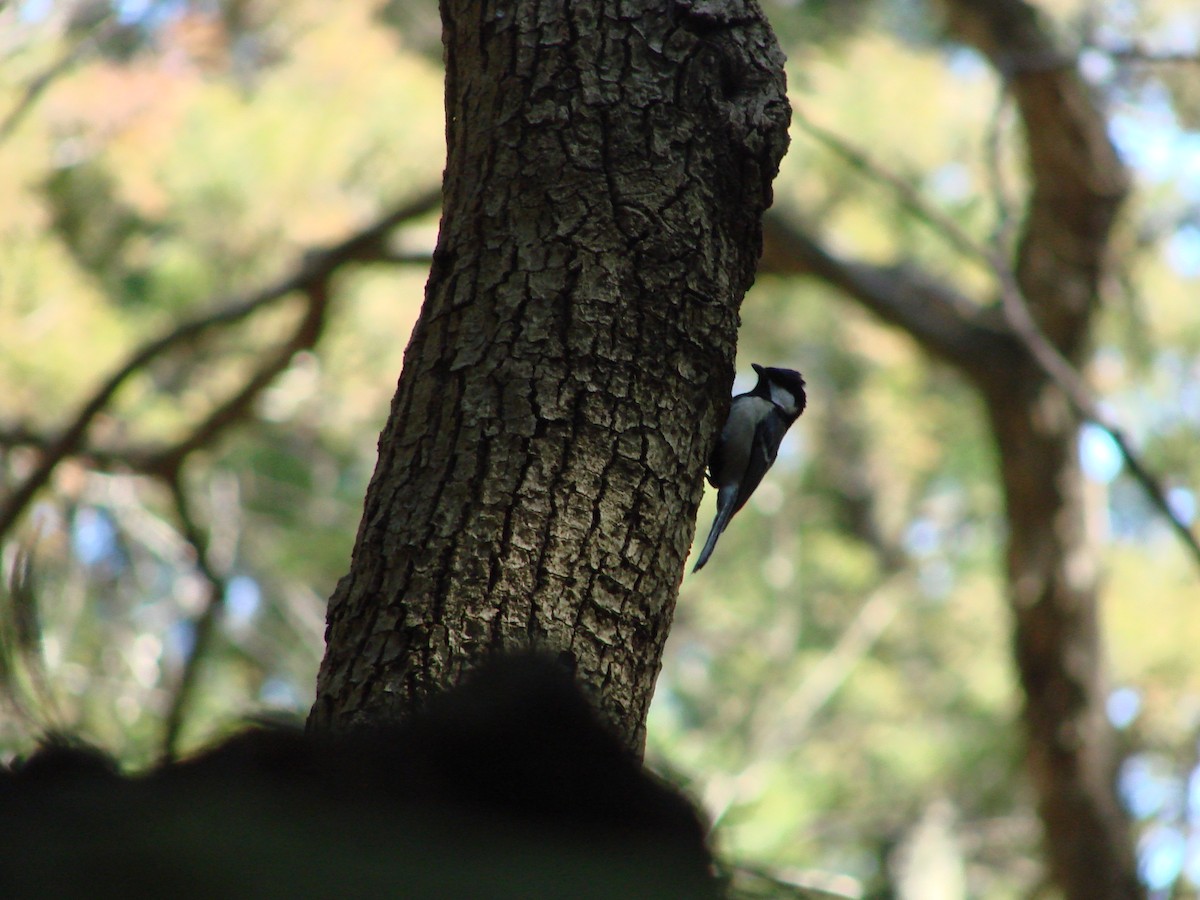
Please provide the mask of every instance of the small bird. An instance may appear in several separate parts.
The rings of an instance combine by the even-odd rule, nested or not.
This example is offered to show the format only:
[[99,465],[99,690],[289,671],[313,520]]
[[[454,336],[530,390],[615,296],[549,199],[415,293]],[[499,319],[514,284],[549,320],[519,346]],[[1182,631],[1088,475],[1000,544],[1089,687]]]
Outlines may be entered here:
[[708,482],[718,490],[717,514],[707,539],[692,572],[700,570],[708,560],[718,539],[735,513],[742,508],[775,460],[781,442],[788,429],[806,407],[805,382],[798,371],[752,364],[759,378],[754,390],[733,397],[727,419],[709,459]]

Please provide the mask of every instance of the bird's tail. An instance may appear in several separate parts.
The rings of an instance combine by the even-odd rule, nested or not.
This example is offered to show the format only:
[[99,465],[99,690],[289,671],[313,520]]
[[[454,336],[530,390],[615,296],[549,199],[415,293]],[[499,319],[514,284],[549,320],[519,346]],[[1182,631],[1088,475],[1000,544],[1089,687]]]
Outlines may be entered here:
[[736,488],[726,488],[718,491],[718,511],[703,548],[693,568],[693,573],[698,571],[705,565],[714,549],[718,539],[725,529],[736,508]]

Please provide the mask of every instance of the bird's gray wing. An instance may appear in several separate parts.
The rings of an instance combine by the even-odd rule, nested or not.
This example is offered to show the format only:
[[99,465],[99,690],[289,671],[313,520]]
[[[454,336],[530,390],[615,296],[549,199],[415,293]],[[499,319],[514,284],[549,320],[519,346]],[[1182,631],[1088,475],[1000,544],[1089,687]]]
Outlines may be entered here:
[[756,429],[751,449],[741,481],[735,506],[732,512],[737,512],[746,502],[775,460],[779,445],[790,424],[778,413],[773,412],[761,420]]

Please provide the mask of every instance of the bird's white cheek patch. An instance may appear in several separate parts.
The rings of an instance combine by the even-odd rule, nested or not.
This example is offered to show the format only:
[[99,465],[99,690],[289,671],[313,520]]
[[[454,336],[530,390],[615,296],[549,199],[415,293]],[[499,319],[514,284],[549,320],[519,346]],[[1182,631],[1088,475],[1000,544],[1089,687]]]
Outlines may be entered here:
[[790,415],[795,414],[796,410],[796,398],[790,391],[773,382],[769,384],[771,399],[773,403],[781,408]]

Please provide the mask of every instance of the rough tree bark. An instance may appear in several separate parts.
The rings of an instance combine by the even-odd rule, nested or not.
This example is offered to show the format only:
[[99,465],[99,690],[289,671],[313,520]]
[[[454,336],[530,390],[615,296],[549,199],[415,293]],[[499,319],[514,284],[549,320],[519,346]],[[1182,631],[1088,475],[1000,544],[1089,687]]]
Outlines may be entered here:
[[781,51],[754,0],[639,0],[545,3],[534,0],[443,0],[448,150],[442,224],[422,314],[412,337],[368,492],[351,565],[329,602],[327,646],[309,724],[337,730],[405,715],[477,658],[501,648],[536,646],[568,656],[626,742],[638,750],[702,490],[703,462],[729,394],[739,304],[753,277],[761,243],[761,219],[786,142],[789,117]]
[[[1124,900],[1145,896],[1137,879],[1130,829],[1116,799],[1113,735],[1105,716],[1105,680],[1098,608],[1098,568],[1085,534],[1081,475],[1075,449],[1080,420],[994,304],[977,303],[944,282],[909,265],[880,266],[840,260],[802,227],[776,215],[769,221],[763,270],[817,276],[838,287],[881,317],[909,332],[927,351],[959,369],[981,391],[994,438],[1005,499],[1008,537],[1006,576],[1014,626],[1014,654],[1023,691],[1028,773],[1037,797],[1050,875],[1066,896],[1078,900]],[[1127,189],[1127,175],[1107,135],[1106,123],[1070,58],[1057,49],[1033,7],[1021,0],[942,0],[950,33],[983,53],[1006,83],[1023,126],[1030,189],[1013,267],[1028,309],[1049,341],[1078,369],[1088,363],[1091,322],[1098,307],[1110,229]]]

